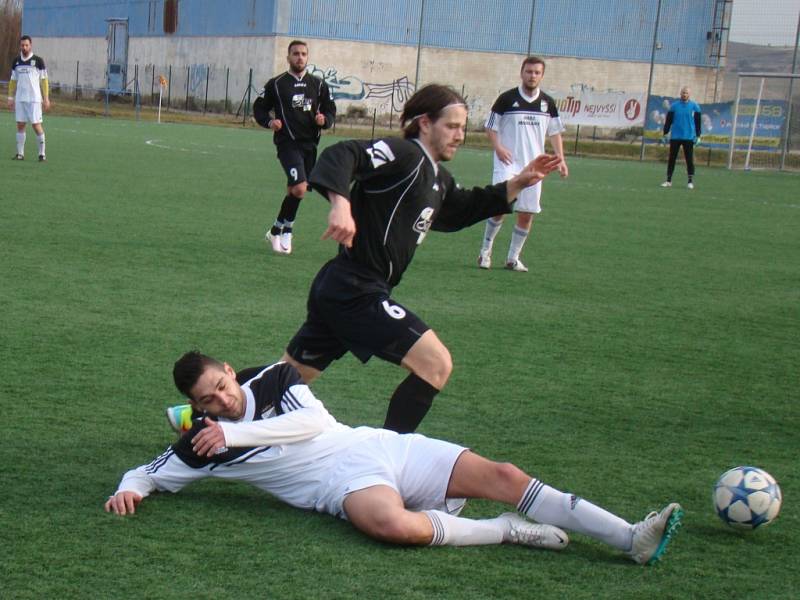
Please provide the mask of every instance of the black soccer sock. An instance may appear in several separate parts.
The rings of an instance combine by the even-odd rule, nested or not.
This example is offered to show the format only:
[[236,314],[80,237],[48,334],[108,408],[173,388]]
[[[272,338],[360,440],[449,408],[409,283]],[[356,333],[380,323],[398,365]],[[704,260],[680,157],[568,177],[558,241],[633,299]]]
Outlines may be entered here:
[[391,398],[383,428],[395,431],[399,433],[409,433],[414,432],[429,410],[435,396],[440,391],[424,380],[412,373],[398,386]]
[[300,199],[288,193],[283,200],[280,211],[277,219],[284,222],[292,222],[294,221],[299,207]]
[[281,221],[276,220],[270,230],[270,234],[273,236],[277,236],[281,234],[283,226]]

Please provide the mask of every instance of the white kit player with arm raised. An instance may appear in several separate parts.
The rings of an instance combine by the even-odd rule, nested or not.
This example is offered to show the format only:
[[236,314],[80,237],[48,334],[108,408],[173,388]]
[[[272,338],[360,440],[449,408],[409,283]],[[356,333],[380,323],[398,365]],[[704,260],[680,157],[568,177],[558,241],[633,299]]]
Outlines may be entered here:
[[20,55],[16,57],[12,65],[8,94],[8,106],[10,110],[14,110],[17,127],[16,140],[16,153],[13,160],[24,160],[24,150],[26,138],[26,123],[31,123],[37,137],[39,162],[46,161],[45,149],[45,135],[42,123],[42,107],[48,111],[50,107],[48,78],[44,60],[33,53],[31,37],[25,35],[20,38]]
[[[523,61],[520,73],[521,84],[501,94],[495,102],[485,125],[486,133],[494,149],[493,182],[504,181],[518,174],[529,162],[545,152],[545,139],[549,138],[555,154],[562,158],[558,169],[561,177],[568,177],[568,168],[564,159],[563,146],[561,134],[565,128],[559,116],[555,100],[539,88],[545,69],[545,62],[537,57],[528,57]],[[527,273],[527,268],[520,259],[520,254],[529,234],[535,215],[542,211],[540,203],[542,183],[540,182],[520,192],[514,207],[516,221],[505,265],[508,270]],[[490,269],[494,241],[502,225],[504,215],[500,214],[487,220],[478,262],[479,268]]]

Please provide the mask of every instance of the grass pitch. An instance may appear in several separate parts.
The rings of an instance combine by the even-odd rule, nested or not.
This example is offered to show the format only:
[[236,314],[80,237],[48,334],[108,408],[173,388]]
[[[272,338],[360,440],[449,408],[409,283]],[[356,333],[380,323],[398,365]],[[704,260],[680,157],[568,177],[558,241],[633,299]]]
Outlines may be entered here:
[[[572,159],[570,179],[546,181],[543,210],[523,255],[530,274],[475,268],[482,225],[454,234],[430,233],[394,296],[434,327],[454,356],[454,374],[421,427],[420,432],[465,444],[488,457],[514,462],[557,488],[580,494],[633,521],[673,500],[686,508],[685,525],[660,565],[640,569],[617,552],[577,535],[560,555],[507,546],[472,548],[397,548],[371,541],[340,520],[292,509],[245,485],[206,482],[147,499],[132,519],[106,515],[101,507],[124,471],[157,456],[173,439],[162,410],[181,401],[171,382],[171,364],[183,351],[196,347],[242,368],[275,360],[304,317],[306,293],[317,268],[335,252],[334,244],[318,240],[325,227],[327,204],[315,193],[301,204],[292,257],[274,256],[261,239],[276,212],[286,185],[267,132],[63,117],[47,119],[48,163],[35,162],[35,137],[29,133],[27,161],[0,160],[0,282],[2,396],[7,418],[0,455],[3,597],[375,598],[599,598],[791,597],[800,586],[792,548],[799,536],[797,471],[800,376],[800,205],[797,175],[699,169],[695,191],[685,189],[680,165],[671,190],[660,189],[664,164]],[[712,512],[711,487],[719,474],[738,463],[761,466],[778,478],[784,493],[783,513],[771,527],[745,536],[725,527]],[[391,393],[404,374],[377,359],[364,366],[348,357],[330,367],[313,389],[340,421],[380,426]],[[463,186],[488,183],[491,168],[488,152],[464,148],[450,167]],[[471,502],[466,516],[494,516],[506,508],[486,502]],[[7,158],[14,154],[12,116],[1,113]],[[508,220],[496,244],[495,263],[502,264],[512,227]]]

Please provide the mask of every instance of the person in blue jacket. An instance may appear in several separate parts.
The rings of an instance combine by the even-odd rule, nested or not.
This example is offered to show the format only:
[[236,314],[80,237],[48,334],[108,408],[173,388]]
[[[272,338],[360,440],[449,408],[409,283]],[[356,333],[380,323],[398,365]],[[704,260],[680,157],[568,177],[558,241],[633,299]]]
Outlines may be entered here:
[[688,182],[688,189],[694,189],[693,179],[694,173],[693,146],[701,142],[701,108],[697,103],[690,99],[690,89],[686,85],[680,89],[680,99],[672,103],[667,114],[662,135],[667,136],[671,130],[667,175],[666,181],[660,185],[664,187],[671,187],[671,181],[679,149],[683,148],[684,156],[687,164]]

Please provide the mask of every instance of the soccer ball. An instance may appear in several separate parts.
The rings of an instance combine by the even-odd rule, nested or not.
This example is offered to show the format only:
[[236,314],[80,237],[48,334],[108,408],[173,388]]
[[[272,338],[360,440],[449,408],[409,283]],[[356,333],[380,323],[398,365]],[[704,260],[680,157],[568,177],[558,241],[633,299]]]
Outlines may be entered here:
[[764,470],[750,466],[738,466],[722,474],[714,487],[713,497],[715,509],[719,517],[730,526],[740,529],[754,529],[768,525],[778,516],[782,501],[781,491],[775,479]]

